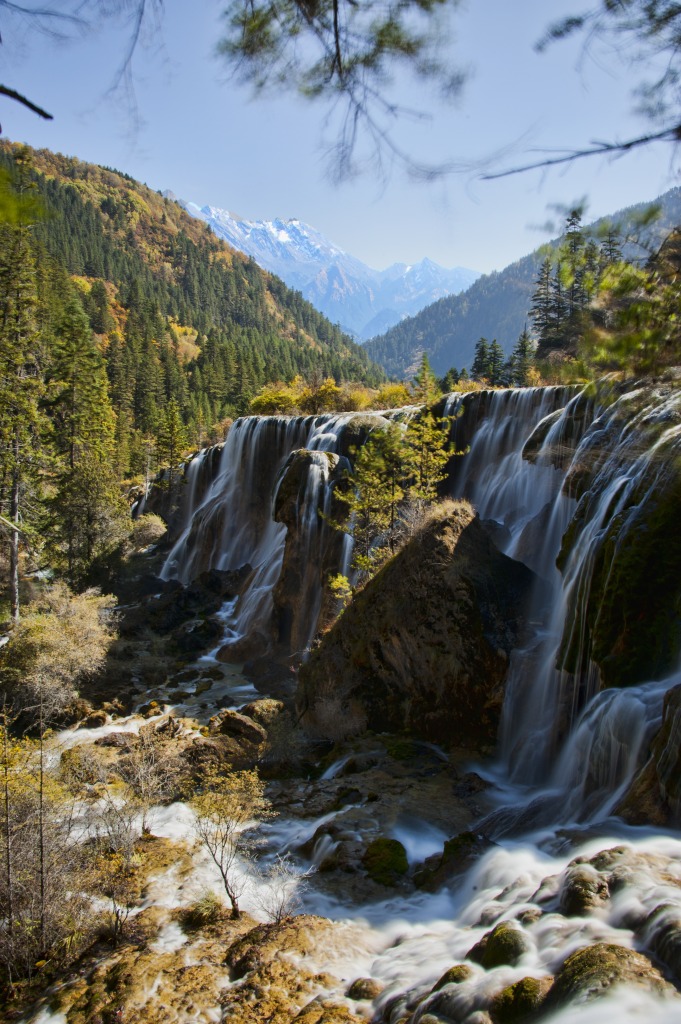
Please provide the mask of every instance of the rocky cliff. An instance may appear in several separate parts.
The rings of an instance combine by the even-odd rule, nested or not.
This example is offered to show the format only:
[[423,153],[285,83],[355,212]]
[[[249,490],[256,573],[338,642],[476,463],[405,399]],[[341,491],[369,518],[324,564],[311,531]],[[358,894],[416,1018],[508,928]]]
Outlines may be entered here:
[[340,724],[348,731],[401,731],[446,744],[479,748],[495,743],[509,653],[519,640],[535,575],[528,568],[498,552],[469,504],[448,502],[436,508],[424,526],[355,599],[300,670],[298,704],[307,728],[321,735],[336,734]]

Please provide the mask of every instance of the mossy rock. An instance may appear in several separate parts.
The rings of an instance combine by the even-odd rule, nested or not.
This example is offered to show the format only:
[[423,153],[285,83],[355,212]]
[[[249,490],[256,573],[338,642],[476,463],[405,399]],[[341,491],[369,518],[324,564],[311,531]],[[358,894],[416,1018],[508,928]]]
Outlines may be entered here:
[[528,940],[520,928],[512,922],[502,921],[493,930],[485,934],[481,940],[468,952],[467,958],[478,963],[487,970],[504,965],[515,966],[529,948]]
[[372,978],[358,978],[350,986],[346,994],[348,998],[358,1001],[363,1000],[374,1000],[384,989],[384,984]]
[[526,977],[507,987],[494,997],[490,1006],[490,1015],[494,1024],[521,1024],[536,1014],[542,1004],[551,985],[552,979],[548,978],[539,979],[531,977]]
[[584,916],[594,908],[603,904],[609,897],[609,889],[607,883],[590,864],[579,864],[568,867],[563,878],[560,895],[560,911],[567,916]]
[[415,757],[418,751],[415,743],[411,739],[404,737],[393,737],[385,742],[386,753],[395,760],[402,761],[407,761]]
[[394,886],[402,875],[406,874],[409,866],[404,846],[397,840],[385,837],[379,837],[371,842],[367,847],[362,859],[362,863],[368,875],[373,881],[386,886]]
[[449,968],[434,985],[431,992],[436,992],[448,985],[453,984],[460,984],[466,981],[473,975],[473,971],[468,965],[462,964],[458,964]]
[[546,1010],[558,1009],[575,1002],[583,1003],[606,995],[614,985],[625,984],[645,989],[657,995],[671,995],[675,991],[647,957],[631,949],[608,943],[598,943],[576,951],[564,961],[547,995],[544,1005]]

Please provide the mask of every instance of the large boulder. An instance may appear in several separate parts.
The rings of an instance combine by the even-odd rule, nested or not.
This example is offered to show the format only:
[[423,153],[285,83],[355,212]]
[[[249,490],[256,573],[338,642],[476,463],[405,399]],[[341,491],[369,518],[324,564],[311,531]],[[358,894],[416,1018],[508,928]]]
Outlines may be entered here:
[[498,552],[469,504],[449,502],[437,507],[430,520],[355,598],[301,669],[297,702],[307,728],[321,736],[336,735],[341,724],[348,734],[366,727],[378,731],[405,731],[427,739],[472,749],[495,743],[509,653],[519,641],[525,625],[524,614],[536,578],[530,569]]
[[563,962],[541,1008],[554,1011],[572,1003],[582,1004],[608,994],[612,987],[624,984],[660,995],[673,996],[675,991],[647,957],[631,949],[614,944],[598,943],[576,951]]

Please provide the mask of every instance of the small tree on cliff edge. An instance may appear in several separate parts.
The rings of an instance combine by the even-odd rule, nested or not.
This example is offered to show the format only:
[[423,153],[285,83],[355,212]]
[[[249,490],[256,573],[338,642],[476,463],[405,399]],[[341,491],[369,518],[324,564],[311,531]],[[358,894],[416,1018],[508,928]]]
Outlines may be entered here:
[[233,919],[240,919],[239,900],[243,894],[246,882],[246,875],[239,870],[239,860],[247,860],[253,849],[254,841],[251,826],[255,821],[271,816],[271,805],[264,792],[264,784],[255,770],[221,773],[213,769],[206,774],[203,792],[195,797],[192,802],[195,818],[194,828],[196,836],[208,851],[219,871],[226,894],[230,902]]

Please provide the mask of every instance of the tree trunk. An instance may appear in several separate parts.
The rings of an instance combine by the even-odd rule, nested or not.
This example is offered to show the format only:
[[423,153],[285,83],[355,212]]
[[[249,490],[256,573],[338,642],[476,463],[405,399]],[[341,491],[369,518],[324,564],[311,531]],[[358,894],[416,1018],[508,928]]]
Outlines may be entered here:
[[18,622],[20,615],[19,575],[19,530],[18,525],[20,498],[20,474],[18,468],[19,444],[16,432],[13,443],[15,462],[15,467],[12,475],[10,501],[10,520],[14,527],[10,534],[10,556],[9,579],[11,617],[14,622]]

